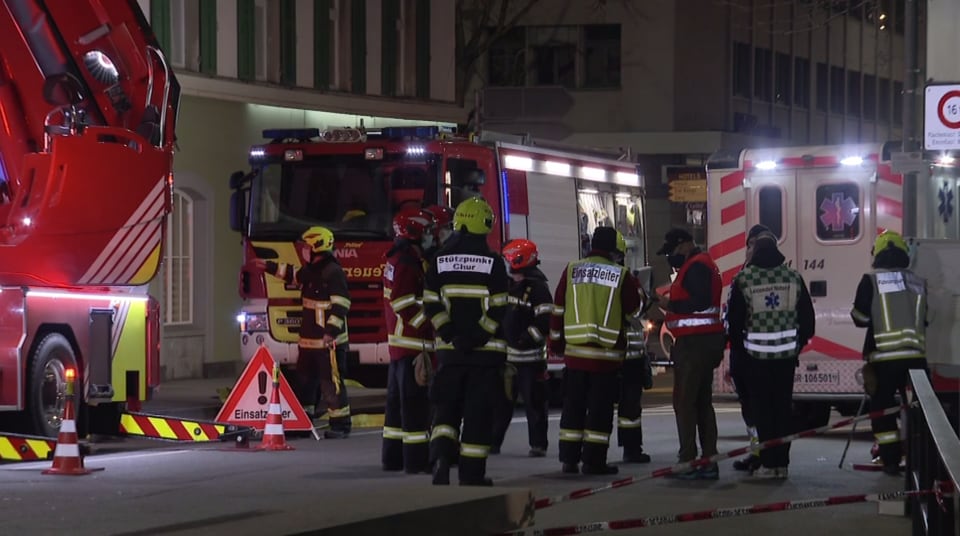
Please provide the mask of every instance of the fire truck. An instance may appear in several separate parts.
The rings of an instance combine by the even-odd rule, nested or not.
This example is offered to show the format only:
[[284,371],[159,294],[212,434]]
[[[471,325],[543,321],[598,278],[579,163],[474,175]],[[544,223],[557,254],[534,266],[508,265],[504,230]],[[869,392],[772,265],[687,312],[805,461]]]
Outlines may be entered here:
[[[816,335],[801,354],[794,385],[795,408],[812,425],[825,425],[834,406],[844,413],[853,413],[863,397],[862,348],[865,330],[854,327],[850,312],[860,277],[871,270],[871,250],[877,234],[885,229],[903,233],[905,212],[904,177],[891,168],[891,154],[899,148],[899,143],[755,149],[731,153],[718,152],[708,160],[708,212],[707,245],[720,270],[725,289],[725,304],[731,281],[745,261],[745,232],[755,224],[767,225],[779,239],[779,248],[789,264],[800,272],[806,282],[816,310]],[[960,248],[955,241],[913,240],[913,269],[929,280],[928,353],[934,386],[939,391],[956,391],[960,377],[960,358],[951,349],[956,311],[955,296],[960,295],[960,284],[950,263],[960,263]],[[956,174],[931,166],[931,174],[940,178],[931,181],[928,173],[922,174],[917,227],[922,237],[957,237],[956,221],[951,204],[957,189]],[[715,372],[714,390],[721,395],[733,393],[726,360]]]
[[[249,360],[261,343],[283,364],[296,363],[297,339],[301,313],[299,291],[255,269],[254,259],[261,258],[299,265],[294,243],[309,225],[330,227],[336,237],[335,252],[346,273],[353,302],[349,317],[351,370],[359,366],[389,364],[382,300],[382,273],[386,253],[393,241],[391,221],[402,207],[438,204],[454,207],[468,196],[483,195],[495,210],[497,225],[489,237],[490,246],[498,251],[506,240],[526,237],[539,245],[541,268],[554,285],[566,263],[586,253],[594,227],[614,224],[628,240],[627,266],[642,268],[646,262],[643,185],[635,164],[567,147],[544,147],[525,137],[486,133],[468,138],[438,127],[397,127],[368,130],[354,128],[328,129],[267,130],[262,133],[269,142],[251,147],[249,155],[250,171],[232,175],[231,227],[243,235],[243,264],[240,271],[239,291],[244,303],[238,316],[243,360]],[[549,366],[556,374],[562,366],[554,359]],[[381,370],[374,378],[386,379]]]
[[36,0],[5,0],[0,7],[0,264],[0,412],[19,412],[20,424],[39,435],[55,436],[65,403],[66,371],[76,372],[78,414],[91,430],[100,422],[110,427],[124,403],[144,400],[159,381],[159,306],[144,289],[159,268],[167,213],[171,211],[172,159],[179,86],[136,0],[78,0],[51,2]]

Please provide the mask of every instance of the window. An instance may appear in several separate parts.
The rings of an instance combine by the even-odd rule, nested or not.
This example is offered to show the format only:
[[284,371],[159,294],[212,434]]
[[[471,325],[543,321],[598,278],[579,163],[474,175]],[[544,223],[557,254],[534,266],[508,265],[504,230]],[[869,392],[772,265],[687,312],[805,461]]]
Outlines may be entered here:
[[891,105],[890,96],[890,80],[885,78],[880,79],[879,87],[878,108],[878,119],[883,122],[889,123],[891,119],[890,116]]
[[750,45],[743,43],[735,42],[733,45],[733,92],[734,96],[749,98],[751,96],[750,85],[750,72],[751,68],[750,53]]
[[816,109],[821,112],[826,112],[828,103],[828,72],[826,64],[818,62],[816,72]]
[[876,89],[877,91],[876,77],[872,75],[864,75],[863,82],[863,114],[865,119],[872,120],[877,119],[877,112],[876,108],[877,100]]
[[281,0],[279,7],[280,13],[279,21],[280,25],[279,45],[280,65],[280,84],[287,86],[296,86],[297,62],[296,50],[297,46],[296,23],[296,6],[293,0]]
[[527,38],[532,53],[532,64],[529,69],[533,80],[528,80],[528,84],[535,85],[560,85],[570,88],[576,87],[576,64],[575,60],[579,34],[579,28],[574,26],[557,26],[555,27],[529,27],[527,33]]
[[903,83],[898,81],[893,81],[893,116],[892,121],[894,125],[902,125],[903,95]]
[[621,80],[621,25],[589,25],[584,27],[585,70],[584,77],[584,86],[590,88],[619,87]]
[[771,50],[758,48],[754,50],[755,62],[754,89],[754,97],[760,100],[771,101],[773,94],[773,90],[771,82],[773,71],[773,58]]
[[778,186],[765,186],[759,189],[758,196],[758,223],[769,228],[774,235],[779,239],[783,236],[783,192]]
[[829,241],[847,241],[857,238],[860,234],[860,207],[859,209],[860,195],[859,187],[853,183],[841,183],[837,184],[827,184],[818,186],[816,192],[816,204],[818,213],[816,218],[817,236],[820,240]]
[[860,73],[855,71],[847,71],[847,114],[851,116],[859,116],[860,114],[861,94]]
[[255,0],[253,26],[254,24],[254,54],[255,80],[266,81],[267,79],[268,39],[267,8],[266,0]]
[[810,104],[810,63],[808,59],[804,58],[795,58],[794,69],[793,97],[795,106],[808,108]]
[[477,161],[473,160],[453,158],[447,158],[447,176],[444,181],[449,186],[448,199],[448,206],[457,207],[463,200],[480,195],[480,187],[486,180]]
[[173,195],[173,211],[168,220],[163,265],[162,269],[164,289],[164,325],[169,326],[191,325],[194,321],[194,246],[193,240],[194,230],[194,214],[192,197],[175,188]]
[[832,113],[839,114],[844,113],[844,98],[845,94],[844,85],[844,72],[843,67],[831,66],[830,71],[830,109]]
[[200,44],[200,71],[206,74],[216,75],[217,71],[217,13],[215,0],[200,0],[200,20],[199,24]]
[[331,88],[331,61],[334,48],[335,25],[331,21],[332,0],[320,0],[315,3],[313,18],[314,73],[313,85],[316,89],[327,90]]
[[777,52],[775,64],[775,82],[774,101],[780,104],[791,105],[791,68],[790,55]]
[[526,58],[526,27],[515,27],[508,32],[491,46],[488,55],[488,78],[490,86],[522,86],[525,82]]

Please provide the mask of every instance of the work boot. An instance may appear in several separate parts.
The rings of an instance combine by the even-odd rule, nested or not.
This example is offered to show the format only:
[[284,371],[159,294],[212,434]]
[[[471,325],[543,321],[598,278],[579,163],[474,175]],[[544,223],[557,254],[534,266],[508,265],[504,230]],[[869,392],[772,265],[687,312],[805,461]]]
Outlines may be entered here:
[[884,464],[882,470],[886,475],[893,476],[901,476],[899,464]]
[[528,453],[528,457],[546,457],[546,448],[536,447],[531,447]]
[[443,458],[439,458],[434,463],[432,475],[433,473],[432,485],[449,485],[450,483],[449,477],[450,465],[448,461]]
[[578,463],[562,463],[562,472],[566,474],[580,474],[580,469]]
[[395,472],[402,471],[404,468],[402,464],[394,464],[382,463],[382,470],[388,472]]
[[734,461],[733,466],[733,470],[740,471],[751,472],[753,471],[761,466],[760,458],[751,454],[739,460]]
[[595,465],[584,463],[581,468],[582,475],[612,475],[618,473],[618,467],[607,464]]
[[472,486],[489,487],[493,486],[493,482],[491,478],[487,477],[475,481],[467,480],[468,481],[461,480],[460,483],[461,486]]
[[651,457],[647,454],[642,451],[642,449],[637,449],[636,451],[630,450],[625,449],[623,457],[623,463],[632,464],[639,464],[648,463],[651,461]]
[[324,439],[345,439],[349,437],[349,432],[342,430],[334,430],[330,429],[324,431]]

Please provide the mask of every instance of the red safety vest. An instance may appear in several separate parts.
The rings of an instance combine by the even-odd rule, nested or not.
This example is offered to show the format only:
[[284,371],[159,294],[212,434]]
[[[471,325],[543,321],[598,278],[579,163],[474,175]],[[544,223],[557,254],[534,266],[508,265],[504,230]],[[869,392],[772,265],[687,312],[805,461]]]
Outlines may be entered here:
[[719,271],[712,259],[707,253],[701,252],[688,259],[681,268],[670,288],[670,301],[678,301],[689,300],[689,295],[682,283],[690,266],[698,262],[707,265],[711,271],[711,306],[706,309],[692,313],[682,313],[666,312],[666,325],[674,337],[701,334],[722,333],[724,330],[721,317],[721,304],[722,283]]

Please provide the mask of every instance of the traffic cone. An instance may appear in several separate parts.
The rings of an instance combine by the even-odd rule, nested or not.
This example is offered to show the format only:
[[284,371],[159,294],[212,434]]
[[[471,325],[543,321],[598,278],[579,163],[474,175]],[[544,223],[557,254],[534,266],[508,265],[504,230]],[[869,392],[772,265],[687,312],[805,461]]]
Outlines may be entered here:
[[56,445],[52,468],[41,472],[42,474],[65,475],[84,475],[93,472],[84,467],[83,460],[80,454],[76,428],[74,402],[74,389],[75,369],[66,369],[66,401],[63,418],[61,422]]
[[279,366],[275,361],[273,371],[273,391],[272,393],[262,441],[256,450],[269,450],[273,451],[282,450],[296,450],[286,443],[283,427],[283,419],[280,400],[280,393]]

